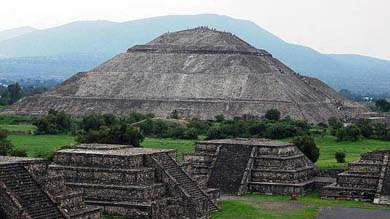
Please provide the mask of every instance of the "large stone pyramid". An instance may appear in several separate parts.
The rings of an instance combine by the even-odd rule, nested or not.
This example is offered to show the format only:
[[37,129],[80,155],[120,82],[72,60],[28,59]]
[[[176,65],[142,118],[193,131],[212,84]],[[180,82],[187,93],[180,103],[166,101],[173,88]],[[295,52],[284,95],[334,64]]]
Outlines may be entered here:
[[184,118],[196,117],[206,119],[212,118],[216,115],[222,113],[228,117],[239,116],[245,114],[262,115],[271,108],[276,108],[280,110],[283,116],[289,116],[315,122],[324,121],[331,115],[343,117],[365,109],[359,105],[344,99],[328,86],[317,79],[301,76],[297,74],[266,51],[257,49],[230,33],[218,31],[206,28],[196,28],[177,32],[164,34],[145,45],[138,45],[131,48],[126,52],[118,55],[90,71],[76,74],[54,89],[41,95],[26,98],[9,108],[5,113],[28,114],[44,114],[51,108],[63,110],[75,115],[81,115],[89,113],[111,113],[122,115],[134,112],[152,113],[160,117],[165,117],[175,110]]

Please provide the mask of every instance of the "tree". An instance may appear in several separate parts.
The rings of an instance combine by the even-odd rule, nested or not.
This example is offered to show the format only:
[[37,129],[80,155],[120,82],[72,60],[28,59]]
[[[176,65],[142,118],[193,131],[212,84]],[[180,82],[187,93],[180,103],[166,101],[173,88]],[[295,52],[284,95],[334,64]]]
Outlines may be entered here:
[[351,126],[344,127],[337,130],[336,135],[336,140],[339,141],[355,141],[359,140],[361,136],[361,132],[357,125],[349,125]]
[[58,111],[51,109],[50,109],[47,115],[43,116],[37,120],[33,123],[37,128],[36,134],[56,134],[65,133],[71,131],[72,125],[72,121],[71,116],[63,111]]
[[343,124],[337,117],[333,116],[328,119],[328,123],[331,129],[331,134],[335,136],[337,132],[337,130],[343,127]]
[[23,157],[27,157],[27,155],[26,151],[22,150],[16,150],[14,149],[14,145],[7,139],[8,135],[8,132],[9,131],[0,129],[0,156],[14,156]]
[[345,163],[345,158],[346,156],[344,152],[336,152],[335,154],[335,158],[337,161],[337,163]]
[[295,137],[292,141],[293,144],[297,146],[300,151],[304,154],[314,163],[318,160],[320,153],[319,148],[317,147],[313,138],[309,136],[297,136],[299,137]]
[[381,111],[386,112],[390,111],[390,104],[387,100],[383,99],[380,99],[376,101],[375,104],[377,108]]
[[225,119],[224,115],[223,114],[219,114],[215,116],[215,121],[220,123],[224,121]]
[[267,111],[265,115],[265,118],[269,120],[277,121],[279,120],[281,115],[280,111],[279,111],[276,109],[271,109]]
[[12,84],[8,85],[8,92],[10,97],[9,102],[9,104],[12,104],[19,100],[22,96],[22,90],[18,83],[14,83],[16,84]]
[[373,132],[373,126],[371,121],[367,119],[359,119],[356,124],[359,129],[360,129],[361,133],[362,136],[366,138],[370,138],[372,136]]
[[1,156],[5,156],[10,155],[13,149],[13,147],[12,143],[8,140],[7,141],[8,133],[8,132],[9,131],[0,129],[0,154]]
[[132,145],[135,147],[140,147],[141,142],[144,140],[144,137],[138,128],[133,128],[122,122],[122,123],[110,126],[102,126],[97,129],[90,129],[87,131],[83,131],[79,133],[76,140],[81,143],[92,143],[113,144],[117,144]]

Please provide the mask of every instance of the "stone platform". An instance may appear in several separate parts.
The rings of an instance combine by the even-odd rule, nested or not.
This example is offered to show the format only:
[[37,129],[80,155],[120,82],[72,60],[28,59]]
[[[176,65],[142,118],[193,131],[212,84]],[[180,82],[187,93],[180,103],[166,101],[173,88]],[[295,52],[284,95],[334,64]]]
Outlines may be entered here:
[[311,161],[296,148],[293,144],[274,141],[263,139],[226,139],[222,140],[201,141],[196,143],[195,153],[189,153],[184,155],[184,160],[187,164],[187,171],[191,174],[193,178],[198,180],[200,186],[211,188],[219,188],[222,193],[233,194],[244,194],[250,192],[281,194],[302,194],[313,188],[315,169]]
[[321,196],[324,198],[329,198],[353,200],[370,201],[379,204],[390,204],[390,171],[389,164],[390,150],[386,150],[382,151],[376,151],[367,153],[362,155],[360,160],[350,163],[347,171],[338,174],[337,178],[337,182],[325,187],[321,192]]
[[53,164],[49,168],[51,173],[64,175],[67,186],[84,192],[86,201],[89,206],[102,207],[105,215],[121,215],[133,218],[151,218],[155,219],[176,218],[205,218],[218,209],[215,203],[187,174],[177,163],[175,150],[167,150],[136,148],[126,145],[87,144],[81,145],[74,149],[66,149],[58,151],[55,155]]
[[24,218],[29,219],[36,219],[40,218],[53,219],[96,219],[101,217],[101,209],[93,207],[85,207],[83,192],[71,189],[65,185],[62,175],[48,175],[46,161],[42,159],[36,159],[12,157],[6,157],[0,156],[0,195],[1,199],[0,206],[0,214],[1,218],[14,219]]

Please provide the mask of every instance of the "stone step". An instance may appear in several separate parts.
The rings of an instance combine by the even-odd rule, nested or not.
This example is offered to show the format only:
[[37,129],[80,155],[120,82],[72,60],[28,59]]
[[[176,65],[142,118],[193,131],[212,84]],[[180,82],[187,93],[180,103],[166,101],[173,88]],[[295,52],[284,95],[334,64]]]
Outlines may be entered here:
[[103,214],[106,215],[121,215],[125,216],[129,218],[142,219],[150,219],[151,214],[152,212],[151,203],[149,202],[128,202],[108,201],[92,200],[88,200],[87,199],[86,204],[91,207],[101,207],[103,210]]
[[376,189],[357,188],[351,187],[343,187],[335,183],[328,186],[325,186],[321,191],[321,197],[325,198],[344,199],[351,200],[372,201],[374,198],[376,191]]
[[107,168],[78,167],[71,166],[53,165],[49,165],[49,173],[54,174],[60,174],[64,175],[67,182],[80,183],[94,184],[98,183],[102,184],[125,185],[150,185],[154,183],[155,177],[154,168],[144,167],[135,169]]
[[104,167],[117,168],[130,169],[143,167],[144,160],[143,155],[125,156],[119,156],[104,154],[93,154],[78,152],[74,150],[61,150],[55,154],[53,161],[56,165],[80,167],[106,168]]
[[248,183],[250,191],[255,192],[266,194],[286,194],[284,195],[299,194],[297,195],[305,194],[305,192],[312,190],[315,181],[311,180],[301,182],[297,183],[291,183],[269,182],[252,182]]
[[95,219],[100,218],[102,213],[102,208],[98,207],[87,207],[89,208],[85,208],[72,211],[69,212],[69,215],[71,219]]
[[166,154],[160,154],[157,156],[152,155],[152,158],[162,166],[163,170],[168,174],[175,179],[179,186],[184,191],[189,195],[190,195],[193,200],[200,200],[207,203],[207,209],[197,209],[203,214],[211,211],[215,211],[217,208],[215,204],[211,200],[199,187],[186,173],[176,162],[176,161]]
[[307,180],[312,178],[315,174],[315,168],[312,166],[307,166],[302,168],[291,170],[283,170],[281,169],[277,170],[273,170],[264,168],[258,169],[252,169],[251,172],[251,181],[256,182],[260,182],[264,181],[269,182],[297,182]]
[[75,189],[79,189],[83,191],[85,196],[86,201],[90,200],[113,201],[115,200],[120,201],[139,201],[154,200],[163,197],[167,192],[165,183],[156,183],[152,185],[142,186],[136,186],[130,185],[126,186],[110,185],[96,184],[74,183],[67,183],[68,186]]

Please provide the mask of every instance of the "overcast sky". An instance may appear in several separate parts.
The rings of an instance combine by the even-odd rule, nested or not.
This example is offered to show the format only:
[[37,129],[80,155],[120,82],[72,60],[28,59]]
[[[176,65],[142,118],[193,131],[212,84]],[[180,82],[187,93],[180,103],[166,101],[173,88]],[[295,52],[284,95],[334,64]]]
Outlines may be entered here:
[[21,26],[31,26],[37,28],[47,28],[79,20],[99,20],[122,21],[165,15],[213,13],[250,20],[288,42],[304,45],[326,53],[352,53],[372,56],[390,60],[390,0],[0,0],[0,31]]

